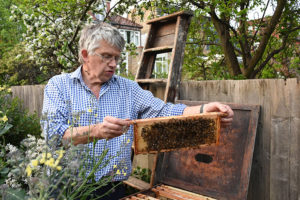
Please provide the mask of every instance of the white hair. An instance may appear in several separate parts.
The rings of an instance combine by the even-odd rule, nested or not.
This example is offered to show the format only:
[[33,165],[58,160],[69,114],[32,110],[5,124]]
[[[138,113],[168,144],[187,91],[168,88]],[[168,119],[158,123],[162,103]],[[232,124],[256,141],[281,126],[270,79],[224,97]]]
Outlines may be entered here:
[[100,47],[100,41],[103,40],[122,51],[125,45],[125,41],[124,39],[118,30],[114,27],[106,23],[103,22],[99,23],[85,26],[81,32],[81,34],[79,42],[79,61],[82,65],[83,59],[81,51],[85,48],[87,50],[88,54],[93,54],[96,49]]

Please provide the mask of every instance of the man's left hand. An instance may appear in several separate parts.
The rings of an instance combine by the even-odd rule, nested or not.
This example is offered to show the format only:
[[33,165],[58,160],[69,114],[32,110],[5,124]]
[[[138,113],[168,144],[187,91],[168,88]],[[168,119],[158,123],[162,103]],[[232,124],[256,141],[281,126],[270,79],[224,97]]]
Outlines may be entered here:
[[218,102],[212,102],[210,103],[201,105],[205,107],[203,107],[203,112],[221,112],[227,114],[227,116],[222,118],[221,120],[222,124],[222,126],[227,126],[231,125],[231,124],[233,120],[234,113],[232,109],[228,105],[222,104]]

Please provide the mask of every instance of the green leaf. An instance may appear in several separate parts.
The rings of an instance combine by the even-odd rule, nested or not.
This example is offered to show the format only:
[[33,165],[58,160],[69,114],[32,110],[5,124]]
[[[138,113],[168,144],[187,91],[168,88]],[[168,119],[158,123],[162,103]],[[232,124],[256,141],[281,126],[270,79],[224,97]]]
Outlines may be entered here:
[[5,192],[5,199],[14,200],[22,200],[27,199],[27,196],[25,190],[21,190],[11,189],[12,188],[8,189]]
[[13,127],[14,126],[10,124],[6,124],[4,128],[0,131],[0,136],[1,136],[6,133],[9,129]]

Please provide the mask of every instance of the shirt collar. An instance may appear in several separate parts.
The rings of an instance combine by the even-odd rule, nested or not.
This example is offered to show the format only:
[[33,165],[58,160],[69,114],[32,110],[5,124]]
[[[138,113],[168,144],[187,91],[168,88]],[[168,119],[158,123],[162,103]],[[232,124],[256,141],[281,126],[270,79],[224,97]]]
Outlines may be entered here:
[[[82,74],[81,72],[82,66],[78,67],[75,71],[71,73],[71,79],[77,79],[83,82]],[[107,82],[106,83],[108,84],[113,83],[117,81],[117,76],[115,75],[113,75],[111,79]]]

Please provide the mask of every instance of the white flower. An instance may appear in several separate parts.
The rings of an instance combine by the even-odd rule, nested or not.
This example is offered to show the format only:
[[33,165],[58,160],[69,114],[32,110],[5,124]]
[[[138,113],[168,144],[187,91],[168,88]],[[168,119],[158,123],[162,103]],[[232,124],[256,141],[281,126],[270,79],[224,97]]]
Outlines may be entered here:
[[5,148],[7,148],[5,149],[11,153],[17,152],[18,151],[17,147],[14,146],[10,144],[7,144]]

